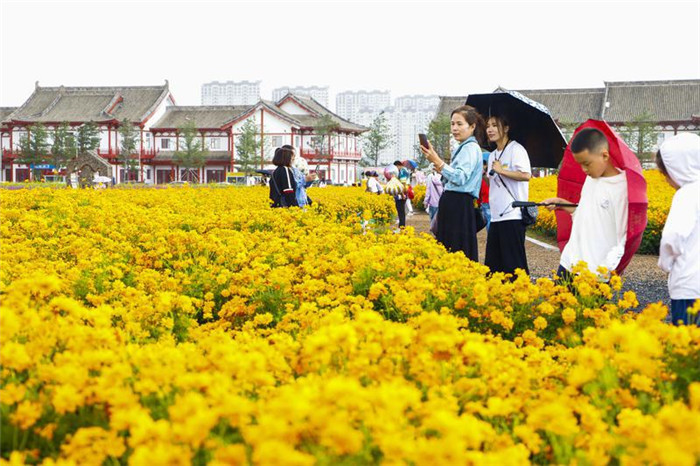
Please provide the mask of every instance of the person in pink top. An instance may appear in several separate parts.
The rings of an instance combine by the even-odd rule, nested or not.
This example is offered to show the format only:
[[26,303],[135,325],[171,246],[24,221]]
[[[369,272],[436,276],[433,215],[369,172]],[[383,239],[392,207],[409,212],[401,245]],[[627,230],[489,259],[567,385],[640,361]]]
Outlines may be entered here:
[[440,198],[443,192],[443,185],[440,177],[434,169],[434,167],[431,163],[431,170],[429,175],[426,180],[426,194],[424,200],[424,206],[427,208],[431,221],[437,212]]

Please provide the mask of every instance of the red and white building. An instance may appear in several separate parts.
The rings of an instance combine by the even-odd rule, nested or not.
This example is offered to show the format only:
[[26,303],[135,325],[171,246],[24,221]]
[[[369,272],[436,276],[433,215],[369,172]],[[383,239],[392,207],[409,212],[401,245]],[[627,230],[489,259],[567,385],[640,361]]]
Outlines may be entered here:
[[[138,149],[132,156],[139,164],[139,178],[147,182],[152,179],[152,172],[147,162],[155,156],[155,151],[150,126],[164,114],[167,107],[176,104],[167,81],[162,86],[94,87],[40,87],[37,81],[34,92],[25,102],[2,119],[2,181],[23,181],[29,178],[30,167],[17,162],[21,138],[27,136],[27,127],[40,122],[46,127],[49,134],[48,143],[52,143],[51,132],[65,121],[74,129],[87,122],[94,122],[100,130],[100,144],[96,152],[113,164],[113,177],[118,180],[123,179],[123,169],[119,164],[119,148],[120,144],[118,128],[126,118],[133,124],[137,132]],[[49,173],[51,169],[45,169],[44,172]]]
[[[100,126],[101,140],[98,153],[113,165],[113,176],[118,180],[123,180],[123,169],[120,164],[118,127],[125,118],[134,123],[139,133],[139,148],[132,158],[139,164],[139,179],[145,182],[158,184],[183,180],[207,182],[224,181],[226,171],[236,171],[235,147],[245,122],[252,119],[258,128],[258,138],[263,141],[260,151],[260,168],[272,168],[270,163],[275,148],[285,144],[292,144],[309,163],[311,169],[319,172],[320,177],[338,183],[352,183],[358,181],[358,166],[361,156],[358,137],[368,128],[350,122],[331,112],[312,98],[289,93],[276,102],[261,101],[251,106],[177,106],[166,82],[164,86],[152,87],[68,88],[62,87],[42,88],[37,85],[35,91],[21,107],[0,109],[2,119],[3,181],[23,181],[29,177],[29,167],[17,163],[20,137],[27,134],[27,126],[42,122],[50,131],[67,120],[73,128],[91,120]],[[182,143],[181,127],[193,120],[208,154],[205,165],[195,173],[176,164],[175,155]],[[326,115],[337,125],[328,136],[322,151],[315,150],[312,144],[319,121]]]

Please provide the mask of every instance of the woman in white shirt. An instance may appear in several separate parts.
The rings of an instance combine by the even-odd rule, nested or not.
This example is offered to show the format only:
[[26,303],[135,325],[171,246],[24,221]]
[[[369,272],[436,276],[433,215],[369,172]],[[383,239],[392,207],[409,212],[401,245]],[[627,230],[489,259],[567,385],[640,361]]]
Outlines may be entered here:
[[496,144],[496,149],[490,154],[488,162],[489,189],[489,200],[491,212],[491,222],[487,237],[485,264],[494,272],[514,273],[517,268],[523,269],[529,273],[525,248],[525,233],[526,227],[523,223],[520,209],[512,207],[513,201],[527,201],[529,194],[529,180],[531,176],[531,168],[528,154],[523,146],[509,137],[509,122],[506,116],[492,116],[487,119],[486,134],[489,142]]

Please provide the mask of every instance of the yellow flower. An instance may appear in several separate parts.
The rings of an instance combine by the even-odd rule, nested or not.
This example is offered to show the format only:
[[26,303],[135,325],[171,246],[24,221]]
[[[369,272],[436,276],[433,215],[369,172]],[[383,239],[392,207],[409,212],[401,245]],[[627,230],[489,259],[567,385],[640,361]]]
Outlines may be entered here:
[[562,317],[563,321],[567,324],[570,324],[576,320],[576,311],[568,307],[562,311]]

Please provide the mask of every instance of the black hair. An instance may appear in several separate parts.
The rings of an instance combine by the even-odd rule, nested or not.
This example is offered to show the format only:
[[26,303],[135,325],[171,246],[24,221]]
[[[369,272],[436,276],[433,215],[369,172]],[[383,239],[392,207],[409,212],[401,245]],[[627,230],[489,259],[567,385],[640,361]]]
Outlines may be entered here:
[[655,157],[655,161],[658,168],[661,173],[666,176],[669,176],[668,171],[663,160],[660,149],[658,150]]
[[275,166],[283,166],[290,167],[294,153],[294,148],[290,145],[283,145],[275,150],[275,153],[272,162]]
[[485,130],[486,124],[484,119],[482,116],[474,107],[464,105],[454,109],[450,114],[450,118],[456,113],[461,115],[469,125],[475,125],[475,129],[473,135],[481,147],[486,142],[486,135]]
[[593,128],[585,128],[578,132],[571,141],[570,148],[572,153],[578,153],[586,150],[589,152],[595,152],[602,148],[608,149],[608,141],[605,135],[600,130]]
[[393,162],[393,165],[397,166],[401,166],[403,165],[401,161],[397,160]]

